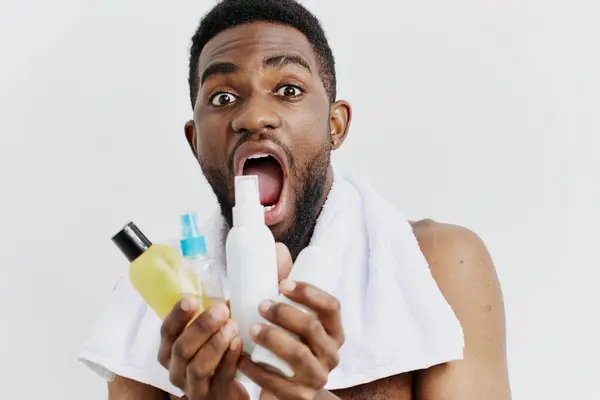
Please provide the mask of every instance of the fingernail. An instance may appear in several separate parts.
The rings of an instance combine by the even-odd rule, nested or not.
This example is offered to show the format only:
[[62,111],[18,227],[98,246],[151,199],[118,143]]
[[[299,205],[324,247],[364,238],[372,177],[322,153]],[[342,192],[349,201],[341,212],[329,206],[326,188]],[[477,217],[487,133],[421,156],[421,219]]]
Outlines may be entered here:
[[219,303],[217,303],[210,309],[209,314],[213,319],[218,320],[223,320],[228,317],[229,313],[228,307],[223,304]]
[[252,337],[257,337],[259,334],[262,328],[260,324],[255,324],[251,326],[250,333]]
[[237,325],[234,321],[230,320],[222,329],[222,331],[223,335],[227,338],[229,338],[233,336],[237,333]]
[[273,304],[273,302],[268,300],[265,300],[259,304],[259,311],[263,313],[264,313],[268,312],[270,308]]
[[292,292],[296,287],[296,283],[288,279],[284,279],[280,284],[280,287],[283,292]]
[[236,351],[239,349],[241,341],[242,340],[238,338],[234,338],[230,345],[230,350],[235,352]]
[[187,297],[182,300],[181,305],[181,309],[185,312],[191,311],[197,307],[197,303],[195,298],[191,297]]

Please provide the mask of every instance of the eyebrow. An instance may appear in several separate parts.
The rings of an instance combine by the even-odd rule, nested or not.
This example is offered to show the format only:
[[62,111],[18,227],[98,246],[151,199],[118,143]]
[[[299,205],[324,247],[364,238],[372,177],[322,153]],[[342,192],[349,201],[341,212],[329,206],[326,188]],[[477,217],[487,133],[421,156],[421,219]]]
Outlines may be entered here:
[[206,80],[215,75],[225,75],[235,73],[240,69],[234,64],[229,62],[219,62],[210,65],[206,68],[202,74],[201,79],[201,85],[205,83]]
[[[264,68],[282,68],[288,65],[296,65],[302,67],[310,73],[312,73],[309,63],[305,59],[300,56],[285,54],[265,58],[262,63]],[[233,63],[229,62],[218,62],[208,66],[203,72],[200,80],[202,85],[211,77],[215,75],[226,75],[235,73],[239,71],[239,67]]]
[[269,57],[263,60],[263,67],[268,68],[272,68],[276,67],[278,68],[282,68],[288,65],[297,65],[305,69],[310,73],[312,73],[309,63],[305,59],[300,56],[296,55],[283,54]]

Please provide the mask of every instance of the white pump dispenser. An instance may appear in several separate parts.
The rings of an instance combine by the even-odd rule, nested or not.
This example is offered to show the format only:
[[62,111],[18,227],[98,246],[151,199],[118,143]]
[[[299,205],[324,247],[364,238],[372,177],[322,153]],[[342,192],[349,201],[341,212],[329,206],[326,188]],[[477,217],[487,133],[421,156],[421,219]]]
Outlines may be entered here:
[[264,216],[264,208],[260,202],[258,177],[253,175],[235,177],[235,205],[233,209],[233,226],[227,237],[226,244],[226,251],[227,273],[230,291],[231,318],[239,325],[239,337],[243,340],[245,352],[252,353],[256,345],[250,338],[249,331],[253,323],[268,323],[258,312],[258,305],[265,300],[276,301],[279,295],[278,284],[278,272],[274,237],[265,223]]

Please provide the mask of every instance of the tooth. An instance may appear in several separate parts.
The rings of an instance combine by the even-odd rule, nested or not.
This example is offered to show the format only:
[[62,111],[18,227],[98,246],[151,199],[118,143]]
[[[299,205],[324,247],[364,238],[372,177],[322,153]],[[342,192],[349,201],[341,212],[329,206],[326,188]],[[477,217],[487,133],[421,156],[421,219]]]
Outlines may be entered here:
[[270,155],[264,154],[255,154],[247,158],[250,159],[255,159],[268,157]]
[[270,206],[264,206],[265,211],[269,211],[271,210],[276,206],[272,205]]

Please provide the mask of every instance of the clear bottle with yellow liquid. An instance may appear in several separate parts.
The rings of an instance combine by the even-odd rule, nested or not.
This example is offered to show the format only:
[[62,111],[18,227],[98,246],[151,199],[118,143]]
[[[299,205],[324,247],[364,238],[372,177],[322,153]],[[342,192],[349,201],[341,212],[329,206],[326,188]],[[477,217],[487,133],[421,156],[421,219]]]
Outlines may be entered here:
[[[134,223],[130,222],[111,239],[130,262],[130,268],[129,272],[131,283],[148,305],[158,316],[162,320],[168,315],[176,304],[183,296],[187,295],[196,297],[201,305],[198,310],[196,317],[211,303],[204,293],[204,286],[196,270],[200,260],[206,259],[206,251],[204,246],[203,258],[197,250],[191,251],[200,247],[196,244],[205,239],[196,237],[183,237],[181,243],[183,248],[185,240],[188,246],[185,252],[180,253],[172,247],[165,244],[153,244],[140,230]],[[191,256],[192,252],[195,256]]]

